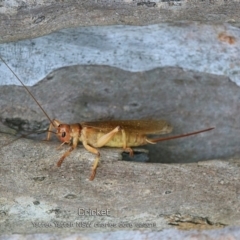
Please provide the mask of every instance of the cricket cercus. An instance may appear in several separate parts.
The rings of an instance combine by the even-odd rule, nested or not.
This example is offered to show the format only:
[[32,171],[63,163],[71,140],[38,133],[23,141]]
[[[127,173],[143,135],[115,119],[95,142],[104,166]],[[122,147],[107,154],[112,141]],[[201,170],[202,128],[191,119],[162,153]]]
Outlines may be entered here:
[[0,58],[3,62],[14,75],[34,100],[49,120],[50,124],[47,136],[47,140],[49,140],[53,129],[56,129],[56,135],[62,143],[60,145],[69,144],[70,148],[63,154],[57,163],[57,166],[60,167],[65,158],[76,148],[79,142],[82,142],[83,146],[90,152],[96,155],[96,156],[89,179],[93,180],[96,174],[96,170],[100,159],[100,153],[98,149],[104,146],[110,147],[123,148],[123,150],[129,152],[130,156],[133,156],[133,151],[131,147],[135,147],[148,144],[153,144],[162,141],[185,137],[193,135],[212,130],[213,128],[209,128],[198,131],[180,135],[161,138],[150,138],[149,135],[157,135],[170,133],[173,129],[171,125],[164,120],[118,120],[104,121],[86,122],[70,124],[63,123],[56,119],[52,120],[51,119],[30,91],[0,55]]

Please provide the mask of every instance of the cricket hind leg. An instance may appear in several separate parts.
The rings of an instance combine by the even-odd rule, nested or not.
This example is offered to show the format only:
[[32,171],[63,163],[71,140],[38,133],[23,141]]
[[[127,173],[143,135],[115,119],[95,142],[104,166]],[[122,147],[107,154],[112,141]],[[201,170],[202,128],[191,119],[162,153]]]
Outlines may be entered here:
[[[85,148],[90,152],[96,155],[97,155],[95,159],[92,167],[92,171],[91,174],[89,178],[90,181],[94,180],[96,173],[96,169],[97,169],[100,158],[100,152],[95,148],[94,148],[87,144],[87,143],[86,139],[83,139],[83,142],[82,142]],[[99,138],[96,143],[97,147],[101,147],[103,146],[112,139],[116,132],[117,133],[120,129],[120,127],[117,127],[108,133]]]
[[128,148],[123,148],[124,150],[124,152],[128,152],[130,157],[133,157],[134,156],[134,152],[132,148],[126,147]]
[[[124,150],[129,151],[130,153],[130,154],[134,152],[129,148],[126,147],[126,135],[124,130],[119,126],[116,127],[116,128],[99,138],[96,143],[96,146],[100,148],[107,144],[114,136],[117,133],[121,130],[122,131],[123,145]],[[87,141],[83,134],[83,141],[82,141],[85,148],[90,152],[96,155],[97,155],[94,161],[94,163],[92,167],[92,171],[89,180],[91,180],[92,181],[95,177],[96,173],[96,169],[97,169],[100,158],[100,154],[98,150],[92,147],[87,144]]]
[[[131,157],[135,154],[133,154],[133,150],[131,148],[127,147],[126,134],[124,129],[123,129],[119,126],[113,129],[113,130],[99,138],[96,143],[96,146],[100,148],[107,144],[114,136],[117,133],[121,130],[122,134],[122,138],[123,146],[124,151],[129,152],[129,153]],[[82,142],[85,148],[90,152],[96,155],[97,155],[95,159],[92,167],[92,171],[89,180],[91,180],[92,181],[95,177],[96,173],[96,169],[97,169],[100,158],[100,152],[95,148],[94,148],[87,144],[87,141],[83,133],[82,138],[83,138]]]
[[122,135],[123,149],[124,151],[129,153],[130,157],[133,157],[134,155],[134,151],[131,149],[133,148],[127,147],[126,133],[124,129],[121,129]]
[[99,147],[99,148],[104,146],[105,145],[113,138],[115,134],[121,130],[121,127],[117,126],[117,127],[113,129],[113,130],[99,138],[97,141],[97,147]]
[[129,154],[132,158],[134,155],[134,154],[133,150],[129,147],[127,147],[126,134],[125,130],[123,129],[119,126],[118,126],[111,131],[100,138],[97,142],[97,146],[100,147],[104,146],[104,145],[112,139],[115,134],[121,130],[122,134],[123,150],[130,153]]
[[[89,179],[90,181],[94,180],[96,174],[96,170],[98,166],[100,158],[100,152],[95,148],[94,148],[87,144],[87,143],[86,139],[83,139],[83,142],[82,142],[85,148],[90,152],[96,155],[97,155],[95,159],[92,167],[92,171],[90,176]],[[101,147],[103,147],[106,143],[110,141],[116,133],[120,131],[120,127],[118,126],[108,133],[104,135],[97,140],[96,146],[100,148]]]

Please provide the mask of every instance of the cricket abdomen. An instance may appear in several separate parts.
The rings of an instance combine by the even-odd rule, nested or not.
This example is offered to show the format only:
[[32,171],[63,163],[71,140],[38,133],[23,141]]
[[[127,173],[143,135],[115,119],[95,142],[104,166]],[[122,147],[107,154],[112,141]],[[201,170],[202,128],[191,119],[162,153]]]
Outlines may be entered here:
[[[99,147],[97,143],[99,139],[103,136],[108,133],[109,132],[107,132],[92,128],[84,128],[82,132],[83,135],[84,133],[84,137],[87,141],[87,143],[93,147]],[[146,140],[146,136],[142,134],[139,134],[135,132],[131,132],[125,131],[126,137],[126,146],[129,147],[134,147],[147,144]],[[124,143],[122,131],[120,131],[116,133],[115,134],[104,146],[113,147],[117,147],[122,148],[124,145]],[[80,141],[82,141],[81,138],[80,136]]]
[[[129,147],[136,147],[138,146],[147,144],[147,142],[145,140],[145,135],[140,135],[136,133],[126,132],[126,146]],[[124,141],[123,143],[123,139],[122,132],[118,132],[105,146],[114,147],[123,147]]]

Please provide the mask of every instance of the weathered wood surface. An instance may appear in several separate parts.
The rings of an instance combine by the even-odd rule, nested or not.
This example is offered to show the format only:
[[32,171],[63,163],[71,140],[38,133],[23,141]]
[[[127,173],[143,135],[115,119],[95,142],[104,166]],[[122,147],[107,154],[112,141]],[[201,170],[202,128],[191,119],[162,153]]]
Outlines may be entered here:
[[65,240],[94,240],[98,239],[111,240],[134,239],[141,240],[150,240],[155,239],[168,240],[172,239],[177,240],[197,240],[221,240],[225,239],[238,240],[240,233],[239,229],[235,227],[231,227],[223,229],[212,231],[180,231],[173,229],[167,229],[159,232],[157,231],[143,231],[145,230],[131,231],[122,230],[111,232],[87,233],[65,234],[32,234],[26,235],[14,234],[11,236],[5,235],[1,237],[1,240],[7,240],[11,239],[18,240],[36,240],[43,239],[56,240],[60,239]]
[[[22,139],[0,149],[0,173],[1,177],[0,192],[0,234],[21,233],[50,233],[42,237],[51,238],[53,233],[59,233],[62,239],[64,234],[79,232],[85,233],[122,230],[120,223],[124,222],[127,233],[117,234],[120,236],[145,237],[144,233],[130,232],[130,230],[139,230],[137,223],[150,223],[142,230],[157,231],[168,228],[191,229],[208,229],[240,224],[239,211],[239,159],[216,160],[198,163],[183,164],[136,163],[119,161],[119,150],[102,150],[102,159],[95,181],[89,182],[88,178],[93,156],[80,147],[64,162],[61,168],[56,168],[56,163],[64,150],[59,151],[55,149],[58,144]],[[79,26],[124,24],[139,25],[145,25],[167,21],[198,21],[214,23],[229,23],[238,27],[240,20],[239,11],[240,7],[238,1],[180,1],[181,5],[177,5],[179,1],[157,2],[157,7],[137,6],[136,2],[122,4],[104,1],[83,1],[77,4],[73,1],[61,2],[53,0],[41,5],[35,5],[33,1],[12,7],[1,2],[0,14],[0,43],[38,37],[63,28]],[[111,216],[78,216],[79,208],[90,209],[109,210]],[[228,228],[213,232],[214,237],[231,236],[236,239],[239,229]],[[0,133],[0,147],[14,138]],[[212,234],[208,233],[185,233],[200,239]],[[100,239],[115,239],[114,232],[107,235],[97,233]],[[185,234],[178,232],[170,232],[170,237],[174,234],[181,239],[187,239]],[[76,223],[83,222],[91,224],[91,228],[76,227]],[[157,238],[159,233],[146,233]],[[83,235],[88,237],[96,239],[96,235]],[[108,223],[117,224],[111,227],[106,227]],[[236,120],[236,115],[230,114],[232,119]],[[190,156],[185,158],[187,162],[192,160]],[[23,109],[17,109],[17,116]],[[234,132],[237,125],[231,125]],[[102,227],[94,225],[98,223],[102,223]],[[72,240],[77,235],[69,235]],[[231,144],[228,153],[232,153]],[[35,236],[29,236],[33,240]],[[225,119],[215,116],[219,119]]]
[[215,23],[229,23],[238,26],[240,21],[239,11],[240,11],[239,1],[224,1],[220,0],[208,1],[197,1],[193,0],[187,1],[156,1],[156,7],[138,6],[137,3],[142,1],[124,1],[90,0],[77,2],[72,0],[66,1],[59,1],[55,0],[45,1],[38,1],[30,0],[25,2],[11,1],[2,1],[0,8],[0,43],[24,39],[38,37],[60,29],[79,26],[108,25],[122,24],[139,25],[145,25],[169,21],[197,21]]
[[[175,22],[164,23],[145,26],[95,26],[66,29],[34,39],[29,39],[12,43],[0,44],[0,54],[16,72],[26,85],[33,85],[57,69],[68,66],[81,65],[105,65],[119,68],[127,71],[136,72],[143,72],[160,67],[162,68],[173,67],[181,68],[185,71],[192,71],[213,74],[227,77],[239,86],[240,84],[240,68],[239,64],[240,46],[240,33],[239,28],[226,24],[210,24],[195,22],[187,22],[183,23]],[[13,84],[18,83],[15,77],[5,66],[0,64],[0,71],[1,79],[0,84]],[[168,77],[165,81],[169,81]],[[214,81],[218,82],[218,78]]]
[[[1,175],[0,196],[1,216],[0,233],[44,233],[57,232],[66,233],[80,231],[87,232],[125,230],[139,230],[138,223],[149,224],[144,230],[158,230],[175,227],[182,229],[206,229],[219,228],[229,225],[239,225],[240,221],[239,182],[240,178],[239,171],[239,159],[217,160],[188,164],[169,164],[139,163],[119,161],[119,150],[113,149],[101,149],[101,163],[97,171],[97,175],[94,181],[88,181],[90,170],[94,157],[80,146],[63,162],[61,169],[56,166],[57,161],[66,148],[56,151],[57,143],[45,142],[22,139],[1,148],[1,158],[0,165]],[[85,209],[109,211],[109,216],[99,216],[79,215],[79,208]],[[14,139],[8,135],[0,134],[0,145],[2,145]],[[90,228],[76,227],[76,223],[85,222],[91,224]],[[62,224],[62,227],[55,227],[56,223]],[[64,224],[73,224],[67,228]],[[118,226],[124,222],[126,226]],[[95,224],[105,224],[100,227]],[[111,223],[115,226],[106,226]]]
[[[107,66],[73,66],[59,69],[50,74],[36,85],[29,88],[51,118],[55,118],[65,123],[79,123],[87,121],[116,119],[162,119],[168,121],[173,127],[172,135],[187,133],[215,126],[215,130],[186,138],[170,141],[161,142],[157,146],[149,144],[150,158],[152,162],[170,163],[191,162],[219,158],[227,158],[232,157],[239,153],[239,133],[240,129],[239,102],[239,88],[225,77],[221,76],[195,72],[186,72],[178,68],[159,68],[146,72],[134,73]],[[0,104],[0,122],[18,131],[38,131],[49,125],[49,121],[32,99],[21,86],[0,86],[1,99]],[[0,127],[0,131],[6,131]]]

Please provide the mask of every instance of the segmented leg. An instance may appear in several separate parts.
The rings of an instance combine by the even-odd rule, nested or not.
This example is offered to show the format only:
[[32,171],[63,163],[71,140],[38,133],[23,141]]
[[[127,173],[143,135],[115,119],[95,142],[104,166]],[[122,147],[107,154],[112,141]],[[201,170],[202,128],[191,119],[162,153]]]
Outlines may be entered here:
[[54,127],[52,123],[50,123],[47,135],[46,141],[50,140],[51,134],[52,134],[52,130]]
[[133,157],[134,156],[134,152],[131,148],[127,147],[129,148],[124,148],[125,153],[126,152],[129,152],[130,157]]
[[[96,169],[97,169],[100,158],[100,154],[98,150],[88,145],[87,142],[86,138],[83,133],[82,137],[83,139],[83,141],[82,142],[85,148],[90,152],[96,155],[98,155],[97,156],[94,161],[92,168],[92,171],[90,176],[89,179],[90,180],[92,181],[95,177],[96,173]],[[120,127],[117,127],[108,133],[104,135],[97,140],[97,144],[96,144],[99,148],[103,146],[112,139],[115,134],[120,131]]]
[[[97,141],[96,146],[100,148],[107,144],[114,136],[115,134],[121,130],[122,134],[123,150],[129,152],[129,153],[132,158],[133,154],[133,150],[131,148],[127,147],[126,134],[124,129],[120,129],[122,128],[119,126],[113,129],[113,130],[99,138]],[[91,180],[91,181],[95,178],[96,172],[100,158],[100,154],[98,150],[88,145],[86,136],[82,132],[82,142],[85,148],[90,152],[96,155],[98,155],[97,156],[94,161],[92,168],[92,171],[89,180]]]
[[73,137],[72,144],[72,145],[69,150],[67,150],[59,160],[57,163],[57,166],[60,167],[65,158],[70,155],[71,151],[72,151],[77,147],[78,141],[78,137],[77,135],[74,139]]
[[97,141],[97,147],[100,147],[98,148],[102,147],[108,143],[106,142],[109,142],[117,132],[119,132],[121,128],[118,125],[117,127],[113,129],[113,130],[99,138]]
[[[60,149],[63,145],[67,143],[67,142],[64,142],[60,144],[57,148],[58,149]],[[70,143],[68,143],[68,144],[69,144]]]
[[118,126],[119,127],[117,127],[110,132],[106,134],[99,139],[97,143],[98,145],[98,147],[100,147],[104,146],[107,142],[111,140],[115,134],[121,130],[122,134],[122,138],[123,146],[124,151],[129,152],[129,154],[132,158],[134,155],[134,153],[132,149],[128,147],[127,148],[126,134],[125,130]]
[[69,150],[64,153],[62,157],[61,157],[57,163],[57,166],[60,167],[65,158],[69,155],[70,155],[71,151],[72,151],[76,148],[72,146],[71,146]]
[[96,170],[98,166],[98,165],[100,158],[100,153],[99,156],[98,156],[95,158],[94,163],[92,167],[92,171],[90,176],[89,179],[90,181],[94,180],[96,174]]
[[56,127],[59,126],[61,122],[55,119],[53,119],[49,126],[48,132],[47,136],[46,141],[50,140],[51,135],[53,131],[53,129],[54,129],[58,128]]
[[110,132],[106,134],[99,139],[98,139],[97,143],[98,147],[102,147],[103,146],[112,139],[115,134],[121,130],[122,134],[122,138],[123,146],[124,151],[129,152],[130,156],[133,157],[134,153],[132,149],[128,147],[127,148],[126,134],[125,130],[118,126],[119,127],[117,127]]
[[127,148],[126,134],[124,129],[121,129],[122,134],[122,138],[123,146],[124,151],[129,152],[130,157],[133,157],[134,155],[134,153],[132,149],[128,147]]
[[98,150],[94,148],[87,144],[86,140],[84,139],[82,143],[83,143],[83,145],[86,149],[87,150],[92,153],[96,155],[97,155],[97,156],[94,161],[94,163],[92,167],[92,171],[90,176],[89,179],[91,181],[95,178],[96,172],[96,171],[100,157],[100,154]]

